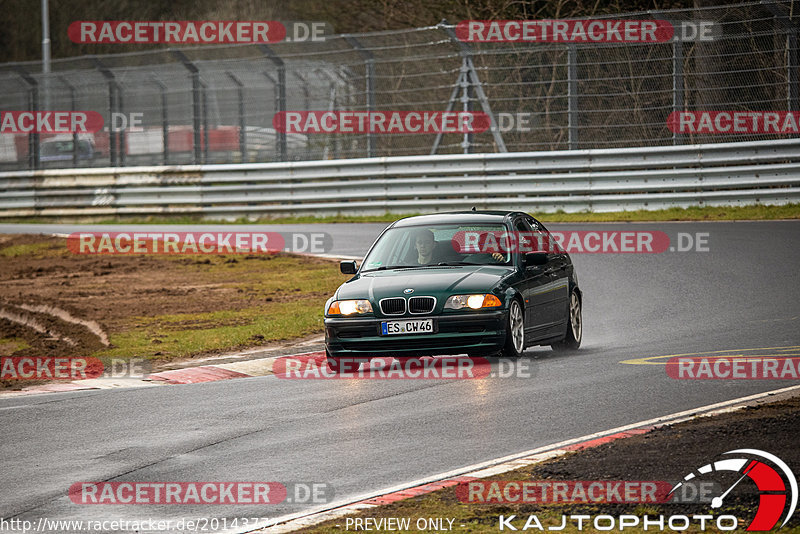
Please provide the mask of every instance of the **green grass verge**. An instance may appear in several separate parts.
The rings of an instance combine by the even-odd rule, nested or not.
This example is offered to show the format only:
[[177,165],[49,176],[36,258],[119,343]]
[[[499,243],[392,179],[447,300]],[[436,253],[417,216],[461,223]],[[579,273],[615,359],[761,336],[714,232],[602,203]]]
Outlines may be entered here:
[[187,256],[165,256],[164,260],[177,262],[180,269],[185,272],[185,280],[199,280],[233,289],[260,304],[242,309],[223,309],[202,313],[188,313],[130,317],[116,332],[110,332],[109,339],[114,348],[100,350],[92,355],[101,358],[123,357],[154,358],[165,360],[183,358],[202,353],[237,350],[273,341],[297,338],[324,331],[323,306],[326,300],[345,279],[334,262],[312,263],[296,256],[278,255],[267,261],[243,261],[233,256],[217,256],[214,261],[184,264],[179,263]]
[[38,243],[26,244],[10,245],[6,246],[0,245],[0,257],[9,258],[13,258],[30,255],[37,255],[53,247],[51,244],[46,242],[40,242]]
[[10,355],[16,351],[30,348],[30,345],[22,338],[13,337],[11,338],[0,338],[0,356],[6,356]]
[[271,341],[295,338],[315,333],[321,333],[323,328],[322,309],[319,299],[303,299],[256,308],[234,311],[228,310],[198,314],[165,315],[153,317],[133,317],[137,327],[109,336],[114,348],[99,351],[91,355],[101,358],[115,358],[178,359],[201,353],[242,348]]
[[[576,213],[566,213],[562,211],[551,213],[532,213],[542,222],[584,222],[683,221],[728,220],[757,220],[796,219],[800,218],[800,204],[789,204],[781,206],[755,205],[749,206],[672,208],[660,210],[643,210],[601,213],[580,212]],[[364,216],[341,215],[320,217],[310,216],[263,218],[240,218],[233,220],[206,219],[199,215],[182,215],[170,216],[97,218],[19,218],[7,219],[2,222],[11,223],[56,223],[143,224],[286,224],[315,223],[382,222],[391,222],[400,218],[420,214],[418,213],[386,213],[382,215]]]

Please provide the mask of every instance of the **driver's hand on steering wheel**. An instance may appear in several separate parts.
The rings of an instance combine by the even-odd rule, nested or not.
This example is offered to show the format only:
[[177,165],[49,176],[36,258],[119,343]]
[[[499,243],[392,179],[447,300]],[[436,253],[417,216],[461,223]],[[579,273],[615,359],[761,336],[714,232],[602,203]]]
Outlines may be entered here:
[[498,252],[494,252],[493,254],[492,252],[492,258],[497,261],[504,261],[505,259],[504,255]]

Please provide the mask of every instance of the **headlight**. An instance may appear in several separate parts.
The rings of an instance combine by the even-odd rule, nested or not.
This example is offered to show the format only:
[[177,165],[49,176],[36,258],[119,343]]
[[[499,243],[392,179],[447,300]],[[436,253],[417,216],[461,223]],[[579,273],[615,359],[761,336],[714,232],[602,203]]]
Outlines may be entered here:
[[462,309],[466,307],[473,309],[477,309],[491,307],[498,307],[502,305],[501,301],[495,295],[489,294],[474,294],[470,295],[454,295],[449,297],[446,302],[444,308],[449,309]]
[[370,301],[365,299],[360,299],[358,300],[350,300],[334,301],[330,306],[327,312],[328,315],[346,315],[370,313],[373,311]]

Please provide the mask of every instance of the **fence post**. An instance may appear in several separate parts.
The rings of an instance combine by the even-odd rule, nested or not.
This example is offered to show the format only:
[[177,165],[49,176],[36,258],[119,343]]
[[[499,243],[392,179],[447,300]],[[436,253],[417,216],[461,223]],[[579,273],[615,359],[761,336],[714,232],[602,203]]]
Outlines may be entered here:
[[193,120],[193,164],[199,164],[201,157],[201,141],[200,137],[201,123],[201,90],[199,74],[199,70],[181,50],[171,50],[172,54],[178,59],[189,72],[192,80],[192,98]]
[[577,50],[576,44],[569,44],[568,47],[568,148],[571,150],[577,149],[579,144],[578,89]]
[[[66,86],[70,95],[70,111],[74,112],[77,111],[76,94],[75,87],[70,84],[64,76],[58,76],[58,78],[64,86]],[[73,167],[78,168],[78,146],[79,140],[77,131],[73,131],[72,136],[73,145],[72,158]]]
[[[277,129],[275,132],[275,159],[278,160],[283,161],[283,153],[282,148],[285,142],[285,132],[277,132]],[[269,72],[265,71],[262,73],[274,87],[277,87],[279,83]],[[277,91],[274,98],[274,107],[277,113],[280,106],[280,96]]]
[[[365,68],[366,97],[367,111],[371,113],[375,110],[375,67],[374,56],[371,51],[364,49],[360,42],[356,38],[351,35],[344,35],[345,40],[355,49],[364,60]],[[370,130],[367,134],[367,148],[366,146],[367,157],[375,157],[375,135]]]
[[304,111],[310,111],[309,106],[310,93],[309,93],[307,80],[300,74],[296,72],[293,72],[294,76],[300,80],[301,84],[301,88],[304,94]]
[[[322,77],[328,79],[329,83],[328,112],[334,112],[337,110],[336,101],[337,97],[336,84],[336,79],[323,69],[316,69],[314,72],[318,73]],[[323,159],[327,159],[328,153],[328,146],[332,144],[333,150],[333,159],[339,159],[339,145],[338,136],[335,134],[329,134],[326,139],[326,146],[323,152]]]
[[237,87],[238,105],[239,133],[239,140],[241,159],[243,163],[249,160],[247,153],[246,124],[244,101],[243,84],[234,74],[229,71],[226,71],[226,75],[230,78]]
[[207,93],[208,89],[208,85],[201,80],[202,123],[203,138],[203,162],[204,164],[208,163],[209,145],[209,132],[208,109],[208,98]]
[[798,31],[797,26],[793,26],[789,31],[787,38],[787,52],[788,56],[787,65],[787,97],[788,111],[800,111],[800,89],[798,86],[798,70],[800,70],[800,62],[798,59]]
[[[127,129],[128,127],[127,118],[124,118],[125,122],[125,126],[118,134],[117,138],[118,160],[120,166],[126,166],[126,158],[128,149],[127,144]],[[115,80],[115,87],[117,95],[117,111],[124,116],[124,94],[121,89],[121,87]],[[112,128],[114,125],[112,119]]]
[[118,108],[118,103],[117,98],[119,90],[115,75],[107,68],[99,58],[91,55],[91,59],[98,70],[104,78],[108,81],[109,103],[109,117],[112,123],[108,126],[109,142],[109,157],[111,166],[118,166],[119,144],[119,140],[116,132],[114,128],[114,115]]
[[[286,112],[286,69],[284,61],[266,44],[259,44],[258,47],[267,58],[271,60],[276,67],[278,76],[277,87],[277,112]],[[285,132],[276,132],[276,137],[278,145],[278,151],[280,155],[280,161],[288,161],[287,141]]]
[[[31,112],[35,114],[39,108],[39,92],[38,83],[22,66],[17,66],[15,70],[29,87],[28,96],[28,107]],[[38,169],[41,167],[40,154],[40,134],[32,132],[28,134],[28,157],[30,169]]]
[[168,165],[168,157],[169,151],[168,147],[169,131],[168,116],[167,97],[166,92],[167,86],[153,73],[151,73],[151,80],[159,87],[160,92],[162,123],[162,137],[163,151],[162,160],[164,165]]
[[[682,40],[677,39],[673,41],[673,66],[673,103],[672,101],[673,112],[677,114],[683,111],[684,105],[684,79],[683,64],[684,60]],[[673,145],[678,145],[682,143],[683,139],[683,135],[677,131],[673,131],[672,136]]]

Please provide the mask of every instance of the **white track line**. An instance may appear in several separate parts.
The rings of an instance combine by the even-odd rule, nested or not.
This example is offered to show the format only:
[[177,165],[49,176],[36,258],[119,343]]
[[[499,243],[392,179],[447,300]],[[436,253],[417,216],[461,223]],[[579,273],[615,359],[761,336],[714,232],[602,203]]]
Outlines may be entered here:
[[531,456],[540,454],[571,445],[626,431],[649,426],[679,423],[697,416],[705,416],[728,412],[736,404],[745,403],[773,395],[800,390],[800,385],[788,387],[721,402],[638,422],[544,446],[507,456],[468,466],[376,491],[352,497],[345,500],[327,504],[305,512],[300,512],[276,518],[256,529],[231,530],[230,533],[262,532],[277,533],[289,532],[325,521],[353,513],[365,508],[370,508],[375,506],[356,504],[365,500],[434,482],[460,476],[466,475],[505,463],[512,462]]

